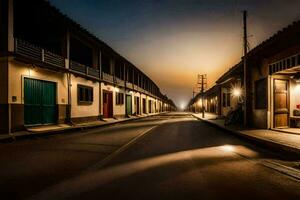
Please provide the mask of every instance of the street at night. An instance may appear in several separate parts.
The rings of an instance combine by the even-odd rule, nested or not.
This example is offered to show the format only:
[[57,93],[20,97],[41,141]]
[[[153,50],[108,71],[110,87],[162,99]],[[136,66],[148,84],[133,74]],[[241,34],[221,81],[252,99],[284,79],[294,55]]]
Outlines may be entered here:
[[242,199],[261,200],[300,200],[300,0],[290,0],[109,0],[0,0],[0,200],[34,199],[38,200],[89,199],[121,200],[125,199],[148,200],[218,200],[223,199],[238,200]]
[[1,165],[0,169],[1,185],[1,194],[14,199],[28,198],[45,199],[183,199],[298,199],[300,195],[299,180],[289,175],[267,166],[265,163],[270,162],[284,163],[288,165],[296,161],[296,157],[283,156],[251,144],[228,133],[196,119],[187,113],[168,113],[114,126],[71,133],[67,135],[51,136],[26,140],[8,144],[2,144],[0,154]]

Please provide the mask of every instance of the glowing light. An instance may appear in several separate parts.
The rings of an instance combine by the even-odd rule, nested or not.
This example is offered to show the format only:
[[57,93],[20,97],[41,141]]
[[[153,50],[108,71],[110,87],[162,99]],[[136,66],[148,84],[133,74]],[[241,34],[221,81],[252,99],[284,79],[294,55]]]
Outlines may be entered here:
[[221,147],[222,150],[226,152],[233,152],[234,151],[234,147],[230,145],[225,145]]
[[242,92],[240,88],[233,88],[233,93],[232,91],[233,95],[233,96],[237,97],[241,96]]
[[115,92],[120,92],[119,88],[116,87],[115,90]]
[[202,99],[198,100],[197,104],[199,104],[197,105],[201,107],[202,105],[202,100],[200,100]]
[[295,86],[295,92],[300,93],[300,83],[296,83],[298,84]]
[[184,108],[186,107],[184,103],[181,103],[180,108],[182,110],[186,109]]

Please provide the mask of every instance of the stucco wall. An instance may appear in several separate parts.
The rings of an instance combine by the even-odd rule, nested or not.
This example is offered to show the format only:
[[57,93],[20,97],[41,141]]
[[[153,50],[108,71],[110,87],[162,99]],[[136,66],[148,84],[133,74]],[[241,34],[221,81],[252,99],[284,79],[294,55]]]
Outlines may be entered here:
[[[80,77],[76,77],[72,74],[71,82],[72,86],[71,86],[72,106],[71,114],[73,119],[74,118],[87,117],[99,116],[99,84],[100,83],[91,81]],[[78,92],[77,87],[80,83],[80,85],[88,86],[93,88],[93,102],[90,104],[79,104],[77,96]]]
[[[24,90],[23,85],[24,87],[24,77],[29,78],[48,81],[55,82],[57,85],[57,104],[61,104],[66,105],[68,100],[67,95],[67,80],[66,75],[60,72],[56,72],[36,67],[34,68],[30,65],[26,65],[26,64],[15,61],[11,61],[9,64],[9,89],[8,94],[9,98],[8,99],[10,104],[24,104],[24,93],[23,95]],[[12,98],[14,95],[16,99],[13,103]]]
[[271,80],[269,78],[267,81],[267,91],[266,89],[267,100],[268,104],[266,109],[256,109],[255,106],[255,96],[261,94],[256,94],[255,91],[255,82],[262,79],[267,78],[268,78],[268,60],[264,60],[261,66],[254,65],[250,66],[251,70],[251,93],[254,94],[253,98],[251,99],[252,103],[252,117],[250,120],[248,117],[248,121],[251,121],[254,127],[257,128],[269,128],[270,126],[270,112],[271,108],[270,99],[270,84]]

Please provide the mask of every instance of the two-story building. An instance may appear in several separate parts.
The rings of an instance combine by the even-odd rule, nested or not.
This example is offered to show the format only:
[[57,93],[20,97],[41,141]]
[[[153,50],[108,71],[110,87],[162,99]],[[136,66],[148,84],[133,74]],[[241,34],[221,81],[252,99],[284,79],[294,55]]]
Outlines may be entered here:
[[0,27],[0,51],[1,55],[0,66],[0,133],[6,133],[24,129],[25,127],[60,123],[74,123],[110,118],[115,118],[153,113],[157,113],[174,109],[174,104],[170,105],[170,101],[166,96],[162,95],[158,86],[145,74],[125,58],[99,39],[44,0],[0,0]]

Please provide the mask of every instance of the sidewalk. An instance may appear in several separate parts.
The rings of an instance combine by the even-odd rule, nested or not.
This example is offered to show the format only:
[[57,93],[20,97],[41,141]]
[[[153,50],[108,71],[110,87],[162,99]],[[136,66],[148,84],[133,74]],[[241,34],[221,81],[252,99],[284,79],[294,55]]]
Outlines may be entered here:
[[166,112],[161,112],[163,113],[147,114],[148,115],[130,116],[129,118],[125,118],[115,119],[114,118],[95,121],[88,122],[77,124],[72,125],[64,124],[50,125],[44,126],[40,126],[29,128],[28,129],[24,131],[16,132],[9,134],[0,134],[0,142],[11,142],[20,139],[28,138],[36,136],[48,135],[64,133],[86,129],[90,129],[105,126],[107,126],[120,123],[139,119],[165,113]]
[[202,114],[191,114],[196,118],[202,120],[208,123],[217,127],[231,132],[232,133],[265,146],[276,149],[294,153],[300,155],[300,135],[295,134],[287,133],[280,131],[264,129],[244,129],[240,127],[225,126],[224,124],[224,120],[222,119],[217,119],[217,115],[209,113],[206,113],[204,119],[202,118]]

